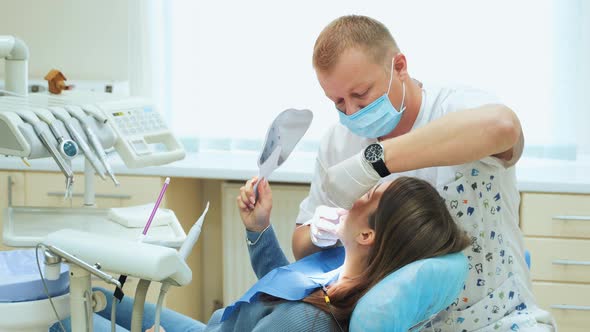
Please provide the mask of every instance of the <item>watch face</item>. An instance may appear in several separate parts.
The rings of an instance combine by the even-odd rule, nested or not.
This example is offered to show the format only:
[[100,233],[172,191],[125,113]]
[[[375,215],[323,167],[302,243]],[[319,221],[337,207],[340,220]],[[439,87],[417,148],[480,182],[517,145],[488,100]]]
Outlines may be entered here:
[[379,144],[371,144],[365,149],[364,154],[366,160],[371,163],[375,162],[382,159],[383,155],[383,149],[381,145]]

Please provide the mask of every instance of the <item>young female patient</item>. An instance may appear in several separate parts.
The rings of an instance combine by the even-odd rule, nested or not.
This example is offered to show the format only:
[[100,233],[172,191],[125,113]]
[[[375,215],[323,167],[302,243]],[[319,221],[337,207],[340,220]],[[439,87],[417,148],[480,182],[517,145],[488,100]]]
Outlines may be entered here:
[[[330,306],[325,302],[323,289],[319,288],[308,296],[298,301],[287,301],[274,296],[262,295],[256,301],[239,305],[222,321],[223,309],[216,311],[206,325],[166,309],[162,314],[162,326],[167,332],[184,331],[318,331],[347,330],[352,312],[358,300],[373,286],[389,274],[414,261],[461,251],[470,244],[468,237],[454,222],[438,192],[429,183],[415,178],[404,177],[378,185],[358,200],[348,212],[341,217],[337,232],[344,249],[344,262],[333,282],[327,285],[327,294],[330,300]],[[258,181],[254,178],[246,183],[237,199],[241,217],[247,231],[248,245],[253,268],[259,279],[276,268],[289,264],[278,243],[270,222],[270,214],[272,207],[272,193],[268,182],[264,180],[258,185],[259,200],[254,201],[253,185]],[[117,324],[130,328],[131,299],[125,299],[118,307]],[[143,328],[150,328],[153,324],[154,306],[147,303]],[[99,319],[95,324],[95,330],[102,331],[101,325],[105,325],[105,331],[110,331],[110,324],[101,324]],[[99,314],[109,318],[110,304]],[[58,331],[55,325],[51,331]]]

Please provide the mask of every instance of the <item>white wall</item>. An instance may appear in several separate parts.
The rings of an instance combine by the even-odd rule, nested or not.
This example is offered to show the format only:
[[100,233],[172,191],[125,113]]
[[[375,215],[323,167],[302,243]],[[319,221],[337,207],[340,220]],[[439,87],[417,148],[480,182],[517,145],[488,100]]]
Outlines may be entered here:
[[[60,69],[70,80],[128,80],[128,0],[102,0],[98,1],[82,0],[0,0],[0,35],[14,35],[24,40],[30,48],[29,78],[41,78],[52,68]],[[4,78],[4,64],[0,61],[0,77]]]

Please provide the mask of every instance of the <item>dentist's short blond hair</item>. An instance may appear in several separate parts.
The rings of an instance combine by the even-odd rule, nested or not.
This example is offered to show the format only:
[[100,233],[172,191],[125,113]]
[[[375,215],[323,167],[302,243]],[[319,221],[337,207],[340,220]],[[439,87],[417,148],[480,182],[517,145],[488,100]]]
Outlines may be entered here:
[[338,61],[340,55],[345,51],[352,48],[360,48],[378,64],[389,63],[388,57],[399,52],[399,49],[394,39],[388,29],[380,22],[369,17],[356,15],[349,15],[340,17],[333,21],[326,27],[322,31],[315,42],[313,54],[313,65],[316,71],[330,71]]

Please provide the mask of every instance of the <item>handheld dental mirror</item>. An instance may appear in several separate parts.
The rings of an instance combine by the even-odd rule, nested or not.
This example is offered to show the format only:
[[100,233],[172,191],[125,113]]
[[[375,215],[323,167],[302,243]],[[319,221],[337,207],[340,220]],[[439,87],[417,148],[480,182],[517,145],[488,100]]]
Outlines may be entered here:
[[284,163],[308,129],[313,119],[313,113],[309,110],[287,109],[279,114],[274,120],[268,130],[261,154],[258,160],[259,173],[257,182],[254,187],[255,197],[258,198],[258,185],[262,179],[267,178],[276,169]]

